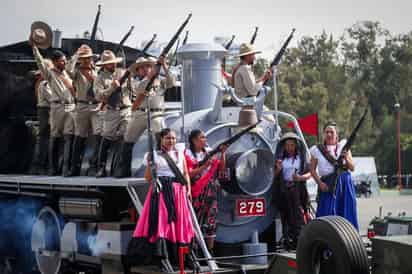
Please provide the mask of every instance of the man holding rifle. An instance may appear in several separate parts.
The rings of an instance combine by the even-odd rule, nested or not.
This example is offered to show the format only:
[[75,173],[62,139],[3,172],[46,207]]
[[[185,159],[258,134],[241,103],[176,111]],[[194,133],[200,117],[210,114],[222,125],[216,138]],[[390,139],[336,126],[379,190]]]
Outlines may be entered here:
[[262,83],[270,79],[272,74],[269,68],[263,76],[257,80],[256,79],[252,69],[252,65],[256,59],[256,54],[260,53],[260,51],[255,50],[252,45],[247,43],[240,44],[240,50],[238,56],[240,59],[240,64],[234,69],[233,76],[233,82],[236,95],[240,98],[250,97],[257,96],[259,91],[262,87]]
[[[94,91],[94,82],[97,76],[97,71],[94,65],[93,59],[94,55],[92,50],[89,46],[84,44],[77,51],[70,60],[68,67],[68,72],[73,80],[73,85],[76,92],[76,108],[74,114],[75,137],[73,147],[71,171],[70,174],[65,174],[71,176],[79,176],[80,172],[84,149],[90,131],[96,144],[101,134],[102,120],[99,114],[100,106]],[[94,148],[93,154],[97,154],[98,148],[96,145]],[[96,168],[96,164],[91,162],[90,165]]]
[[[127,127],[121,149],[119,166],[116,170],[115,177],[129,177],[130,175],[133,145],[139,138],[147,128],[147,123],[146,112],[149,107],[152,115],[152,129],[155,134],[161,130],[163,121],[162,117],[164,110],[164,92],[175,85],[175,78],[170,74],[164,57],[160,56],[158,60],[162,67],[166,75],[166,77],[162,79],[156,78],[153,83],[150,91],[146,91],[146,87],[149,81],[154,75],[155,71],[156,59],[151,57],[145,58],[139,58],[136,64],[138,71],[141,66],[144,71],[144,77],[138,84],[136,88],[132,91],[136,96],[132,106],[132,118]],[[150,106],[148,106],[147,96],[151,96]]]
[[99,151],[98,162],[98,169],[96,177],[106,177],[106,164],[109,148],[114,145],[114,142],[118,140],[123,136],[130,118],[130,111],[131,103],[127,89],[122,87],[120,79],[124,74],[122,70],[117,69],[117,64],[121,62],[123,58],[116,57],[114,53],[109,50],[105,50],[101,56],[101,60],[95,64],[98,66],[103,66],[94,84],[95,91],[99,100],[106,103],[107,108],[104,115],[103,122],[102,140]]

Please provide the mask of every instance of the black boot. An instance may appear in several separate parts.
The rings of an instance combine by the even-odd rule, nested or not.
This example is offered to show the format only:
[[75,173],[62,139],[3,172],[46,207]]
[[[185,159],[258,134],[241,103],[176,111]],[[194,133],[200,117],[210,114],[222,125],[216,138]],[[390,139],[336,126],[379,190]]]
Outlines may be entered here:
[[38,174],[42,175],[46,175],[47,174],[48,158],[48,152],[49,140],[49,136],[40,136],[40,140],[39,147],[40,151],[39,152],[39,170]]
[[113,143],[114,142],[105,138],[102,138],[102,139],[99,151],[98,162],[97,166],[98,168],[96,175],[97,178],[106,177],[106,164],[108,153],[108,151],[110,147]]
[[83,156],[85,145],[87,138],[84,138],[79,136],[75,136],[73,146],[71,168],[70,176],[80,176],[81,167],[83,158]]
[[61,138],[57,138],[51,137],[49,143],[49,151],[48,149],[49,155],[49,168],[48,175],[50,176],[54,176],[58,175],[59,165],[59,147],[61,142]]
[[88,176],[96,176],[97,168],[98,156],[101,142],[102,138],[100,135],[93,135],[91,139],[92,154],[89,160],[89,167],[87,173]]
[[[29,174],[34,175],[39,175],[40,173],[40,149],[41,151],[40,144],[40,136],[36,136],[35,140],[34,151],[30,171],[29,169]],[[46,150],[46,154],[48,150],[48,148],[47,147]]]
[[70,176],[71,159],[72,155],[73,137],[73,135],[65,135],[64,138],[64,143],[63,160],[62,175],[63,177],[67,177]]
[[117,167],[114,172],[114,177],[119,178],[123,178],[132,176],[131,175],[131,167],[132,155],[134,143],[123,142],[121,145],[120,152],[120,159]]

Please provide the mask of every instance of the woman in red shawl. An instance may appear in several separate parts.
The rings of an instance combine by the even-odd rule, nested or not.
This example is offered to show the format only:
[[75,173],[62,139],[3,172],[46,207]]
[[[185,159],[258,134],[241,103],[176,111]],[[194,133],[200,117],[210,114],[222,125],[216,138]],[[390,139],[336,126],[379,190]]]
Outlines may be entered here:
[[203,165],[199,166],[199,162],[203,160],[207,154],[211,149],[207,146],[206,137],[203,131],[196,129],[189,134],[189,149],[185,150],[186,161],[190,178],[192,184],[191,188],[193,201],[192,202],[201,228],[206,240],[209,249],[212,250],[213,248],[216,231],[216,225],[217,205],[216,194],[218,189],[218,185],[216,181],[217,177],[222,178],[225,170],[225,153],[226,147],[222,147],[220,158],[214,157],[204,163]]

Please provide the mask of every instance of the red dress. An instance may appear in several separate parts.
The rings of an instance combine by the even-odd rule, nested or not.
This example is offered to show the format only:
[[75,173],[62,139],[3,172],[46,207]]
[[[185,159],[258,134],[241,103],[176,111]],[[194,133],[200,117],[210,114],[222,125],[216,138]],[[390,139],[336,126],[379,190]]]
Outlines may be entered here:
[[[193,200],[192,203],[200,226],[205,237],[215,237],[216,231],[217,201],[216,194],[219,188],[219,187],[216,181],[216,176],[220,162],[220,160],[214,158],[208,169],[195,178],[191,178],[192,183],[191,187]],[[204,158],[205,154],[194,156],[190,150],[185,150],[185,155],[189,173],[198,165],[198,161],[200,161]]]

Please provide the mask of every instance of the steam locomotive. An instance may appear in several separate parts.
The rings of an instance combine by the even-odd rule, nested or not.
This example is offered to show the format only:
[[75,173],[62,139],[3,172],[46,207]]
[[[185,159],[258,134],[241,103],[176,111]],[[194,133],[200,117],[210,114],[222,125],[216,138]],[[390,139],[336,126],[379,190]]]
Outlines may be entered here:
[[[25,273],[34,269],[44,274],[84,270],[99,273],[123,273],[126,248],[149,187],[142,177],[143,168],[142,160],[147,148],[147,135],[143,134],[134,147],[132,166],[134,177],[124,179],[79,177],[68,178],[22,175],[0,175],[1,231],[11,236],[1,242],[2,268],[11,267],[11,273],[18,272]],[[221,73],[221,61],[226,52],[222,46],[215,44],[187,44],[179,49],[178,57],[181,62],[181,103],[165,103],[168,110],[164,116],[164,125],[177,130],[179,142],[184,142],[192,129],[199,128],[205,131],[211,148],[239,131],[239,113],[242,105],[249,104],[255,105],[260,123],[257,128],[244,135],[227,150],[230,182],[223,184],[218,196],[217,238],[216,255],[240,257],[232,261],[243,264],[263,265],[267,265],[267,256],[254,256],[254,254],[265,254],[276,249],[274,245],[280,236],[280,226],[276,211],[272,204],[271,188],[276,147],[281,131],[273,116],[293,121],[299,135],[304,140],[296,120],[291,114],[264,110],[263,105],[268,90],[264,87],[254,102],[238,99],[230,88],[224,88]],[[84,41],[69,41],[63,39],[63,49],[70,53]],[[237,105],[223,107],[223,98],[230,95]],[[140,53],[136,50],[126,49],[131,60]],[[87,169],[87,155],[82,168]],[[102,47],[111,46],[102,43]]]

